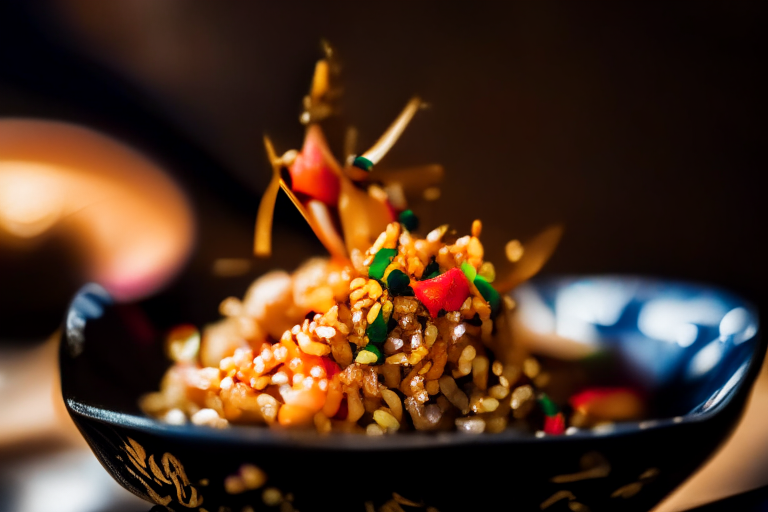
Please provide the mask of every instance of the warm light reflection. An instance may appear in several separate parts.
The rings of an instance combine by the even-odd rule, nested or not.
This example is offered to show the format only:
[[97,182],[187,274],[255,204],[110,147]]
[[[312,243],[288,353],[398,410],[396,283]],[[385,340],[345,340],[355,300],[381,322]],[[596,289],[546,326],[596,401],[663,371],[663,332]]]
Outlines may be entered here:
[[0,161],[0,226],[12,234],[22,238],[29,238],[37,236],[49,229],[60,217],[63,207],[63,198],[56,180],[56,173],[48,167],[24,162],[8,162]]
[[183,194],[157,165],[124,145],[88,129],[57,122],[18,120],[0,120],[0,237],[34,238],[54,229],[64,230],[82,249],[81,253],[88,259],[89,279],[103,284],[117,299],[131,299],[145,295],[166,282],[186,258],[193,240],[193,221],[191,211]]

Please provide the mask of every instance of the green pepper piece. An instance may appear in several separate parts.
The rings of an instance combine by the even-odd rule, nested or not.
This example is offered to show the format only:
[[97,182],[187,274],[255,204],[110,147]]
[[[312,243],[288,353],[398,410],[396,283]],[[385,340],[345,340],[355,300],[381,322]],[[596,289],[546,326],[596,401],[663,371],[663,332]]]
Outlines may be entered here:
[[465,260],[461,265],[461,269],[467,278],[469,282],[473,282],[477,276],[477,272],[475,268]]
[[423,272],[421,280],[426,280],[431,279],[439,275],[439,264],[433,259],[425,268]]
[[366,158],[362,156],[356,156],[353,161],[352,165],[358,168],[368,172],[372,170],[373,166],[373,162]]
[[386,341],[388,332],[387,327],[387,323],[384,319],[383,311],[380,311],[373,323],[369,324],[366,330],[366,334],[369,340],[369,343],[382,343]]
[[408,209],[402,212],[401,212],[398,219],[405,229],[409,231],[413,231],[418,229],[419,224],[419,220],[413,212],[412,210]]
[[387,267],[388,267],[392,260],[398,253],[397,249],[393,249],[381,248],[376,254],[369,268],[369,277],[373,279],[381,280]]
[[546,394],[542,393],[538,399],[539,404],[543,412],[546,416],[551,417],[556,416],[559,411],[558,407]]
[[485,300],[488,301],[491,308],[492,315],[494,315],[498,312],[500,304],[500,295],[487,280],[480,276],[476,276],[473,282],[476,287]]
[[387,287],[392,295],[402,295],[408,287],[410,283],[410,279],[405,273],[398,269],[394,269],[389,274],[387,278]]

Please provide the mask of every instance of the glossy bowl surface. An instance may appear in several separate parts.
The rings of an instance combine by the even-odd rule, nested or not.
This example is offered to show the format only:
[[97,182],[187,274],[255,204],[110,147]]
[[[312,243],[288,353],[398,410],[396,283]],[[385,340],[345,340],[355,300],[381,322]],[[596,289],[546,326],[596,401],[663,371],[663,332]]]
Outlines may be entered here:
[[[265,504],[265,488],[276,489],[298,510],[366,510],[366,502],[377,510],[396,495],[443,512],[471,510],[649,510],[694,471],[717,448],[737,422],[764,355],[755,307],[736,295],[710,286],[625,276],[539,278],[518,288],[513,294],[518,306],[511,322],[516,334],[550,351],[560,343],[579,356],[563,362],[543,357],[554,375],[576,375],[586,384],[604,384],[611,380],[640,388],[649,398],[653,411],[647,420],[581,430],[571,429],[564,436],[544,436],[513,428],[499,434],[405,433],[381,437],[282,431],[258,427],[234,427],[223,431],[189,425],[165,425],[141,414],[136,403],[141,394],[156,389],[168,362],[162,357],[162,333],[174,324],[209,322],[181,306],[156,300],[117,306],[100,286],[87,285],[73,299],[63,328],[60,359],[63,399],[75,423],[105,468],[123,486],[147,500],[175,510],[223,511],[280,510],[280,504]],[[266,483],[255,490],[228,494],[225,479],[237,473],[244,464],[256,466],[266,475]]]

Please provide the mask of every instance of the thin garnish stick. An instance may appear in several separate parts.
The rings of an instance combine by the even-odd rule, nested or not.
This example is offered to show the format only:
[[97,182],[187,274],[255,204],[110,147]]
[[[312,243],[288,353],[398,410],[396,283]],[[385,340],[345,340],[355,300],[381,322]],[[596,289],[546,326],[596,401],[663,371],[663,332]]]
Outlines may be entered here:
[[275,152],[274,147],[271,141],[267,135],[264,135],[263,140],[268,159],[273,169],[273,173],[279,175],[280,163],[281,165],[280,159]]
[[508,292],[523,282],[529,279],[539,272],[552,255],[560,240],[564,230],[562,225],[558,224],[550,226],[524,245],[524,251],[521,259],[517,262],[508,275],[502,278],[498,278],[494,281],[493,286],[501,295]]
[[344,242],[338,233],[332,216],[327,205],[318,200],[310,200],[307,204],[307,208],[315,223],[313,229],[320,240],[332,256],[337,259],[349,260]]
[[314,103],[321,100],[323,96],[327,93],[329,86],[329,64],[326,59],[322,59],[316,62],[310,93],[310,97]]
[[269,257],[271,254],[271,235],[274,211],[278,191],[280,190],[280,177],[274,176],[270,182],[262,197],[259,207],[256,221],[254,239],[254,254],[258,257]]
[[327,222],[319,223],[312,212],[318,210],[317,204],[323,205],[319,201],[311,200],[308,204],[313,207],[311,211],[307,209],[290,189],[286,182],[281,178],[279,181],[280,187],[286,194],[307,222],[315,234],[332,256],[337,258],[348,259],[343,244],[335,233],[332,223]]
[[274,211],[277,195],[280,188],[280,161],[276,154],[274,147],[269,137],[265,135],[263,140],[268,159],[272,167],[273,175],[269,184],[262,197],[259,207],[255,226],[254,241],[254,254],[259,257],[269,257],[271,254],[271,235]]
[[355,149],[357,145],[358,131],[354,126],[349,126],[346,131],[344,141],[344,172],[351,180],[358,182],[366,180],[369,178],[369,172],[354,166],[355,153]]
[[313,230],[315,232],[314,220],[311,215],[304,207],[300,201],[296,196],[290,189],[287,183],[280,177],[279,182],[280,187],[286,194]]
[[398,117],[372,147],[360,156],[375,164],[379,162],[393,146],[402,134],[413,117],[422,104],[420,97],[414,97],[408,103],[404,109]]
[[357,144],[358,133],[357,129],[353,126],[349,126],[345,132],[344,145],[344,162],[348,162],[350,158],[354,157],[355,151]]

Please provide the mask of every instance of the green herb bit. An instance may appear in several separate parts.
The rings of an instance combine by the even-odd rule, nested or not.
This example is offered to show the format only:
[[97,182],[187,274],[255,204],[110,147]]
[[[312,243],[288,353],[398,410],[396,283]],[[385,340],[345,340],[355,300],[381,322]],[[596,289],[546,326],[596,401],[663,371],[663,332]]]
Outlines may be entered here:
[[501,302],[499,293],[495,290],[491,284],[482,277],[478,275],[475,278],[473,282],[482,296],[490,304],[492,315],[494,315],[498,312]]
[[476,269],[470,264],[465,260],[461,265],[461,269],[467,278],[469,282],[474,282],[477,275]]
[[538,399],[539,404],[543,412],[546,416],[551,417],[556,416],[559,411],[558,407],[546,394],[542,393]]
[[419,223],[418,217],[414,214],[412,210],[408,209],[400,213],[398,219],[405,229],[409,231],[414,231],[418,229]]
[[387,278],[387,287],[392,295],[402,295],[410,285],[410,278],[405,273],[398,269],[394,269],[389,274]]
[[398,253],[397,249],[381,248],[376,254],[369,268],[368,274],[370,278],[380,280],[382,279],[387,268],[393,259]]
[[353,161],[352,165],[362,170],[369,172],[373,169],[373,162],[366,158],[362,156],[356,156]]
[[425,268],[422,275],[422,280],[426,280],[431,279],[439,275],[439,264],[433,259]]
[[374,344],[382,343],[386,341],[388,332],[387,327],[387,322],[384,318],[383,312],[381,310],[373,323],[369,324],[366,330],[366,334],[369,339],[369,344],[373,343]]
[[378,347],[370,343],[359,351],[355,359],[355,362],[370,365],[383,363],[384,359],[381,351]]

